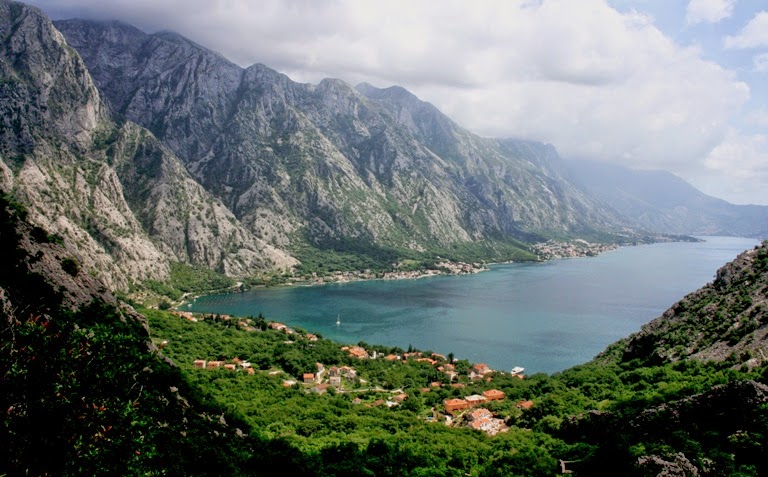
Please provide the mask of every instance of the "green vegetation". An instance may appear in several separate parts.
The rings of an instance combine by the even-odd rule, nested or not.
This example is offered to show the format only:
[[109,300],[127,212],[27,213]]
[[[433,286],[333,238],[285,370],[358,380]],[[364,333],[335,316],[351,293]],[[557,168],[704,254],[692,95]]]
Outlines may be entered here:
[[406,249],[388,248],[358,240],[345,239],[336,241],[329,241],[313,245],[299,245],[291,251],[302,263],[296,270],[296,275],[303,276],[313,273],[325,275],[338,271],[357,271],[370,270],[374,272],[394,271],[395,265],[404,261],[408,263],[410,267],[401,270],[418,270],[433,269],[438,261],[446,260],[457,262],[479,263],[517,261],[537,261],[536,255],[530,252],[526,244],[511,240],[490,240],[456,243],[446,246],[431,245],[427,251],[422,252]]
[[[492,380],[470,380],[466,374],[472,363],[454,360],[457,387],[449,386],[450,378],[436,366],[447,362],[438,356],[436,362],[352,358],[339,344],[295,329],[293,333],[271,329],[264,317],[241,319],[211,315],[196,322],[159,310],[144,310],[151,330],[148,337],[141,316],[98,298],[72,312],[66,307],[60,287],[50,285],[49,277],[26,268],[31,256],[21,246],[20,213],[4,199],[0,211],[0,246],[6,253],[7,266],[0,268],[0,304],[6,315],[0,334],[0,409],[3,424],[0,428],[0,474],[17,475],[270,475],[277,467],[289,475],[548,476],[558,473],[560,459],[582,475],[657,475],[638,462],[649,454],[672,463],[682,455],[704,475],[760,476],[768,472],[768,398],[766,366],[738,367],[738,359],[707,363],[688,359],[652,363],[619,352],[551,376],[539,374],[520,379],[505,373],[491,373]],[[494,388],[507,396],[485,406],[509,426],[509,431],[493,436],[463,427],[449,427],[440,422],[444,399],[479,393]],[[282,381],[317,371],[316,364],[354,367],[355,373],[321,396],[300,383],[284,386]],[[194,359],[230,361],[237,358],[251,362],[253,371],[194,368]],[[404,354],[401,349],[357,343],[370,352]],[[399,406],[389,407],[375,404],[402,393],[409,395]],[[174,368],[146,343],[149,338],[176,364]],[[517,406],[522,400],[532,400],[532,408]],[[755,262],[768,263],[761,252]]]
[[[4,255],[4,263],[0,270],[0,307],[3,317],[0,329],[0,437],[0,475],[133,475],[248,474],[247,455],[254,442],[235,438],[233,429],[221,424],[211,416],[220,416],[220,409],[197,405],[197,390],[187,387],[180,372],[148,350],[146,331],[140,316],[122,311],[114,304],[95,298],[73,311],[66,306],[61,287],[53,286],[50,279],[58,272],[54,265],[47,271],[30,271],[28,264],[51,252],[47,248],[31,257],[20,245],[26,237],[34,245],[49,242],[35,240],[33,229],[23,223],[24,213],[2,196],[0,200],[0,242]],[[82,289],[85,296],[95,291]]]
[[[720,270],[714,281],[675,304],[663,321],[615,344],[605,351],[603,355],[627,361],[635,360],[638,365],[654,365],[662,362],[682,359],[694,353],[701,353],[705,359],[730,360],[735,364],[745,363],[754,354],[758,357],[759,338],[745,345],[736,356],[730,356],[729,347],[739,343],[756,331],[768,325],[768,305],[765,300],[768,289],[768,242],[762,246],[757,247],[746,256],[740,258]],[[724,342],[728,344],[724,351],[717,351],[717,344]]]
[[234,280],[227,276],[204,267],[175,262],[171,262],[171,270],[169,282],[162,282],[154,280],[148,280],[143,283],[144,288],[158,295],[170,298],[173,300],[180,300],[185,293],[195,293],[212,292],[224,290],[232,288],[235,284]]
[[[642,367],[636,362],[590,363],[550,376],[539,374],[521,380],[510,375],[495,373],[492,382],[470,381],[464,374],[459,378],[465,388],[443,386],[423,392],[434,381],[448,382],[447,376],[428,363],[412,361],[360,360],[341,352],[341,345],[327,340],[307,341],[299,329],[294,336],[267,328],[262,317],[250,320],[251,331],[244,331],[237,320],[210,316],[198,324],[158,311],[146,310],[155,341],[169,340],[164,352],[179,365],[191,384],[203,391],[207,403],[228,409],[264,439],[282,439],[306,456],[335,455],[340,445],[357,467],[382,476],[375,470],[384,448],[388,459],[401,464],[396,470],[406,476],[434,470],[434,475],[552,475],[557,459],[577,462],[573,465],[592,476],[609,464],[620,475],[632,475],[637,457],[651,453],[671,459],[681,450],[695,465],[729,470],[728,475],[758,475],[768,450],[762,437],[768,435],[768,407],[744,408],[742,413],[751,419],[714,420],[703,417],[672,430],[648,433],[644,425],[660,426],[672,410],[657,409],[648,423],[647,410],[666,405],[729,383],[766,379],[765,370],[736,371],[723,364],[690,361]],[[466,429],[455,429],[430,421],[434,411],[441,411],[445,399],[478,393],[493,388],[503,391],[507,397],[486,407],[512,427],[509,432],[492,437]],[[316,371],[316,361],[328,366],[354,366],[359,379],[343,383],[340,392],[317,396],[301,384],[283,388],[283,379],[301,380],[302,373]],[[233,371],[193,369],[194,359],[230,360],[236,357],[251,362],[258,371],[253,375]],[[390,397],[396,388],[410,396],[402,405],[391,409],[364,405]],[[403,354],[403,350],[359,343],[371,352]],[[529,410],[518,409],[517,402],[530,399],[536,404]],[[470,363],[459,360],[457,370],[465,372]],[[409,457],[407,464],[399,461],[404,451]],[[640,419],[637,428],[626,424]],[[355,398],[363,399],[361,404],[352,403]]]

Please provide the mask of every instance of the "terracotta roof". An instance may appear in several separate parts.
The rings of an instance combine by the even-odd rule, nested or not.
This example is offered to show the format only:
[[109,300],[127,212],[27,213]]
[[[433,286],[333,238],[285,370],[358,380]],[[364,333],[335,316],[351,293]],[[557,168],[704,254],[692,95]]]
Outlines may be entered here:
[[488,418],[492,417],[492,413],[488,409],[482,408],[478,408],[473,411],[467,415],[467,418],[471,420],[475,420],[483,418]]
[[484,390],[483,395],[489,400],[498,400],[502,399],[506,396],[505,395],[502,391],[496,389],[493,389],[485,391]]
[[522,400],[516,404],[517,407],[523,409],[530,409],[534,406],[534,402],[530,400]]

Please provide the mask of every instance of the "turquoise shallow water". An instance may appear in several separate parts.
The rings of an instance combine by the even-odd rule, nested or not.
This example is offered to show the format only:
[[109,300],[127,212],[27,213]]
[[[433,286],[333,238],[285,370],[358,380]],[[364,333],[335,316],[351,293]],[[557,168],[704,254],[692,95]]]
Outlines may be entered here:
[[[703,243],[666,243],[623,248],[591,258],[558,260],[542,263],[493,265],[490,271],[470,276],[448,276],[396,281],[374,281],[306,287],[289,287],[253,290],[249,292],[201,297],[184,310],[230,314],[239,316],[264,314],[267,318],[318,333],[344,343],[364,342],[429,350],[487,364],[496,369],[508,370],[515,366],[524,366],[527,372],[555,372],[589,360],[611,343],[634,332],[685,295],[712,280],[717,269],[741,252],[757,244],[757,240],[707,236]],[[338,314],[342,324],[335,325]]]

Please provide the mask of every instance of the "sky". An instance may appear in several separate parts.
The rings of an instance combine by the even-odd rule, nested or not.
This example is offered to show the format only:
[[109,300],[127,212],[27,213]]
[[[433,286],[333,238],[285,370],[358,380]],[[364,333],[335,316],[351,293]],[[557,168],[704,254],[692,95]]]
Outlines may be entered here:
[[339,78],[352,85],[365,81],[377,87],[403,86],[473,132],[483,136],[531,139],[553,144],[565,159],[591,159],[642,169],[662,169],[676,174],[706,193],[739,204],[768,204],[768,0],[434,0],[29,0],[53,18],[119,19],[149,32],[171,29],[245,67],[260,62],[290,76],[294,81],[316,83],[325,77]]

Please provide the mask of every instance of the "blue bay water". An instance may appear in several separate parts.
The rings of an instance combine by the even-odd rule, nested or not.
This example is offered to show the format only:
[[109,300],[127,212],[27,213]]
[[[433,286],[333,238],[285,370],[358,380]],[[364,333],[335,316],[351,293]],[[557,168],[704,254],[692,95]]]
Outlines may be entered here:
[[[492,265],[490,271],[470,276],[442,276],[413,280],[353,282],[344,284],[258,289],[247,292],[200,297],[186,310],[242,316],[263,314],[269,319],[304,329],[347,344],[370,343],[433,351],[488,364],[495,369],[508,370],[515,366],[525,366],[526,373],[559,371],[591,359],[609,344],[636,331],[684,296],[712,280],[717,269],[759,242],[751,239],[707,236],[702,243],[665,243],[623,248],[591,258],[556,260],[547,262]],[[338,314],[342,324],[335,325]]]

